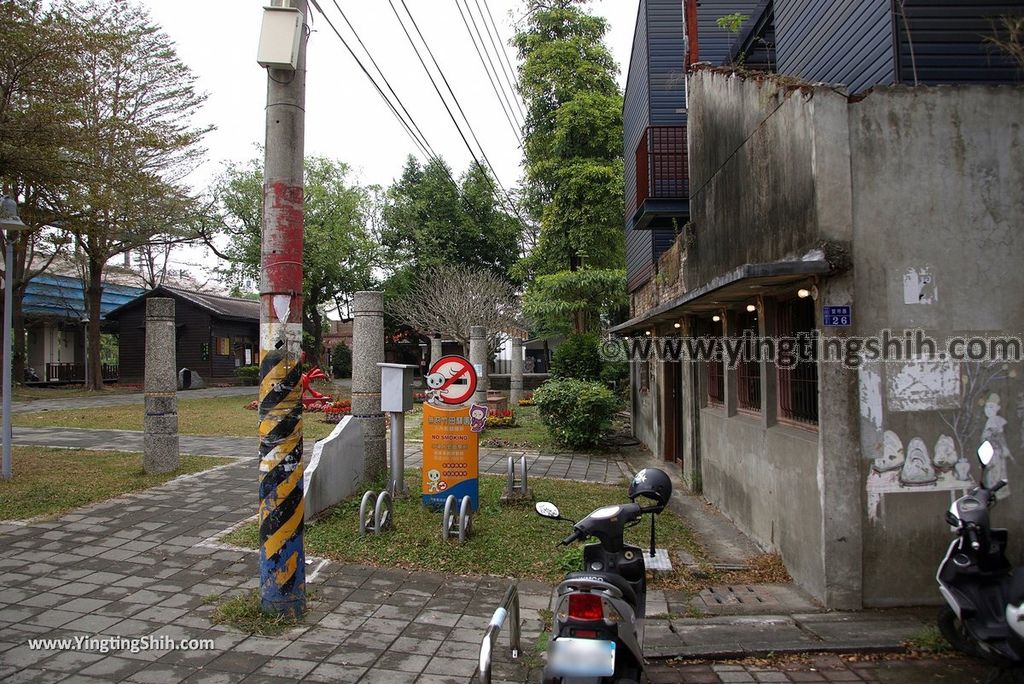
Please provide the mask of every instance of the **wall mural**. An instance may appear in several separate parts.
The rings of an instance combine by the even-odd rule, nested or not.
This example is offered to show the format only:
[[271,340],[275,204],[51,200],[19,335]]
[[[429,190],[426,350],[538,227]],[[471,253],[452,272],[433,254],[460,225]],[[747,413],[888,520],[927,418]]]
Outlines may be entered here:
[[[859,369],[862,454],[872,460],[866,483],[869,520],[878,521],[886,494],[928,491],[961,491],[974,487],[975,451],[982,441],[989,440],[996,454],[986,474],[986,485],[991,486],[1001,479],[1008,479],[1008,464],[1015,461],[1006,436],[1007,420],[1004,416],[1001,395],[993,390],[1018,375],[1016,370],[1003,363],[963,363],[916,361],[902,364],[866,364]],[[1024,441],[1024,391],[1018,396],[1017,411]],[[1012,488],[1006,487],[999,493],[1000,497],[1008,496]],[[899,434],[897,425],[916,434]],[[911,401],[902,390],[914,388]],[[957,395],[955,402],[950,402],[954,387]]]

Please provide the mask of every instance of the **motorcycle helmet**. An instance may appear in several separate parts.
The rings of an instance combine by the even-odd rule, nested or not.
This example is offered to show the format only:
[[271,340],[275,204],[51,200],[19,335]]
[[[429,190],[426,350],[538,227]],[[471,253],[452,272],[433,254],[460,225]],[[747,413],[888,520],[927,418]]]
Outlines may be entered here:
[[645,468],[637,473],[631,482],[628,492],[629,499],[633,501],[638,497],[642,496],[655,501],[658,506],[663,507],[667,504],[672,492],[672,485],[671,480],[665,472],[657,468]]

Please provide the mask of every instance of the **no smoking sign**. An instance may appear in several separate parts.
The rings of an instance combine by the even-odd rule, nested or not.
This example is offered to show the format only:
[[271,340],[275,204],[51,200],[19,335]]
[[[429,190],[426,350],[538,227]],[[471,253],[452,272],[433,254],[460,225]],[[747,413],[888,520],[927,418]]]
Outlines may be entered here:
[[466,358],[455,355],[448,355],[440,358],[432,365],[426,380],[426,385],[431,402],[449,405],[460,405],[471,399],[476,389],[478,380],[476,371]]

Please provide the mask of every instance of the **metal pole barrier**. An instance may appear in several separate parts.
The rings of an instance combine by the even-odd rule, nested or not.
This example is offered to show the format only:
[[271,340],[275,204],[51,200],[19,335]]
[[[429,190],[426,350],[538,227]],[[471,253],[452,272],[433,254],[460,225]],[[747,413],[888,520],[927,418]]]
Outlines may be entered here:
[[2,403],[3,416],[2,427],[2,479],[9,481],[12,477],[12,469],[11,442],[12,438],[11,415],[11,395],[12,391],[11,372],[12,333],[13,283],[13,252],[12,239],[9,232],[6,241],[5,264],[5,278],[4,305],[2,371],[3,398]]
[[401,412],[390,412],[390,419],[391,434],[390,439],[390,451],[391,489],[395,497],[404,494],[406,490],[404,478],[404,446],[405,414]]
[[509,631],[510,637],[511,655],[513,659],[518,659],[521,648],[520,619],[519,599],[516,585],[511,585],[506,592],[500,606],[495,610],[481,644],[479,659],[480,684],[491,684],[492,654],[499,635],[507,616],[511,613],[511,622]]

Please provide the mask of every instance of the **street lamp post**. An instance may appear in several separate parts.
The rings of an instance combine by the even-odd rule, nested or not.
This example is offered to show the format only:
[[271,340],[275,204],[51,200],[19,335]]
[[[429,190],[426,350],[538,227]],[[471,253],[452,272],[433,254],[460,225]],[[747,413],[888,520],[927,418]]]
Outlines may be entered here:
[[10,480],[12,476],[11,438],[11,380],[13,285],[13,245],[12,232],[15,240],[19,232],[28,228],[18,217],[16,200],[5,196],[0,199],[0,229],[7,229],[6,248],[4,266],[4,308],[2,370],[2,470],[0,476],[3,480]]

